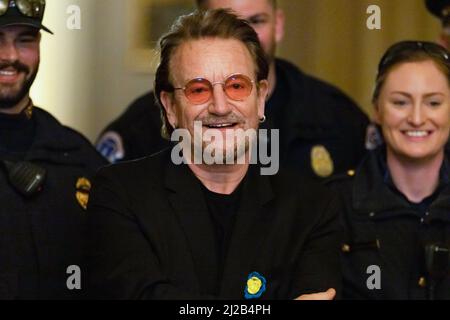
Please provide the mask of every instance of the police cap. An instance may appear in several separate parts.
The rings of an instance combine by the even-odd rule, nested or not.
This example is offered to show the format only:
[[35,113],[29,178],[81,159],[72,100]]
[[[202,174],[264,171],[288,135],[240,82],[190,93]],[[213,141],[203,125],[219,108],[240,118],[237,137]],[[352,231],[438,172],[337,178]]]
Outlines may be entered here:
[[23,25],[45,30],[47,32],[52,33],[49,29],[42,24],[45,8],[45,0],[0,0],[0,27],[3,27],[17,25]]

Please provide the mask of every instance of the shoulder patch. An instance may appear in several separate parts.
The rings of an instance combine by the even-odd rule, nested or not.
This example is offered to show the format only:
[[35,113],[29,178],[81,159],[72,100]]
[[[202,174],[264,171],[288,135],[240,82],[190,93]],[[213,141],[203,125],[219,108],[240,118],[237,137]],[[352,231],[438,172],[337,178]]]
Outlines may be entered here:
[[123,142],[121,136],[117,132],[111,131],[107,131],[101,136],[96,144],[96,148],[100,154],[102,154],[108,161],[112,163],[116,163],[117,161],[122,160],[125,156],[125,151],[123,146]]

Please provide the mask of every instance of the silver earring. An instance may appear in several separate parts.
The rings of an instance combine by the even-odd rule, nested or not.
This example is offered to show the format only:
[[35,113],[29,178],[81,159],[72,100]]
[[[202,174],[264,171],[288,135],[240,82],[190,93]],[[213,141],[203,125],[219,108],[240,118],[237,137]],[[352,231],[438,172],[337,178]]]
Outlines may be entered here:
[[266,122],[266,118],[267,119],[265,115],[263,115],[263,117],[259,120],[261,124]]

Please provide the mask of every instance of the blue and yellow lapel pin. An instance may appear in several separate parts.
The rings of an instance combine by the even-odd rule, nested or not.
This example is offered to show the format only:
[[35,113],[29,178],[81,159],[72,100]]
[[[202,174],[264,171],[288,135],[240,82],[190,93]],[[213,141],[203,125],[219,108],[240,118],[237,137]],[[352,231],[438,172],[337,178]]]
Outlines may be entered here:
[[266,290],[266,279],[260,274],[256,272],[252,272],[248,277],[246,286],[245,291],[245,299],[249,300],[254,299],[259,299]]

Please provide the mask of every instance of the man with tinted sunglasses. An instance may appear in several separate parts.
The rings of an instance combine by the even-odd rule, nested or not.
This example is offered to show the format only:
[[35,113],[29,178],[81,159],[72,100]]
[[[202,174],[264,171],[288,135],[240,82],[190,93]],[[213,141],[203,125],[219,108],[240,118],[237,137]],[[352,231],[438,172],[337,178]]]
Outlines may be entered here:
[[34,106],[28,93],[39,69],[41,30],[51,33],[42,23],[45,6],[45,0],[0,0],[0,204],[0,299],[64,299],[81,296],[77,281],[67,282],[71,265],[82,268],[84,238],[83,234],[85,214],[90,188],[89,175],[105,162],[86,139],[78,133],[62,125],[46,111]]
[[[338,232],[335,205],[324,186],[307,181],[294,170],[281,170],[275,175],[262,175],[260,162],[251,165],[249,158],[251,151],[250,139],[245,139],[242,150],[238,147],[242,137],[232,135],[240,131],[258,131],[259,125],[265,118],[265,101],[268,90],[268,65],[256,33],[246,22],[222,9],[195,13],[180,18],[160,41],[161,61],[156,73],[155,89],[164,119],[164,134],[173,136],[186,132],[187,148],[183,150],[184,163],[175,163],[178,152],[168,149],[152,156],[111,166],[100,170],[93,184],[88,216],[90,220],[89,271],[91,293],[98,298],[127,299],[287,299],[304,298],[332,299],[339,290]],[[191,151],[214,149],[214,162],[207,164],[206,157],[192,161]],[[214,141],[207,138],[209,133],[214,135]]]
[[[283,162],[300,168],[304,174],[315,179],[322,179],[330,176],[334,173],[341,173],[355,167],[365,151],[364,142],[369,121],[362,111],[346,96],[338,89],[324,82],[305,74],[289,62],[276,58],[276,47],[282,41],[284,33],[284,15],[275,0],[196,0],[197,7],[204,9],[231,8],[254,28],[258,35],[269,63],[269,98],[267,102],[265,128],[280,128],[280,148]],[[154,153],[168,145],[168,141],[160,137],[161,120],[153,93],[148,93],[137,100],[117,119],[104,130],[97,143],[97,149],[112,162],[134,159]]]

